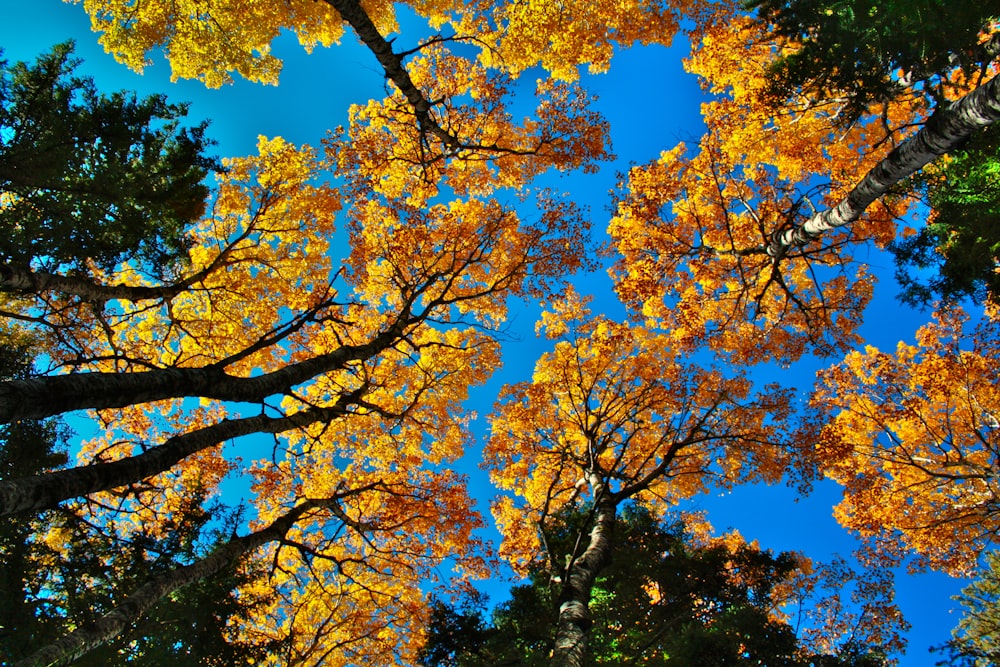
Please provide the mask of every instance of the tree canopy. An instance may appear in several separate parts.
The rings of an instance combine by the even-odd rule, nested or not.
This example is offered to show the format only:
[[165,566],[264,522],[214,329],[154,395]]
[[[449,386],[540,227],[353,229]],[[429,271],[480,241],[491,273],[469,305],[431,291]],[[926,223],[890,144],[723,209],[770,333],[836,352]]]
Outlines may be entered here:
[[[996,536],[996,304],[974,305],[975,324],[950,304],[892,354],[867,344],[863,323],[884,248],[924,264],[931,246],[945,249],[937,292],[977,295],[996,279],[991,197],[993,123],[1000,118],[1000,79],[993,77],[994,8],[959,2],[944,32],[925,17],[941,3],[759,2],[755,13],[733,2],[525,3],[333,0],[265,4],[241,0],[83,0],[101,44],[124,65],[140,71],[161,51],[177,77],[219,88],[237,77],[280,86],[281,64],[271,47],[284,31],[309,50],[356,36],[386,93],[349,107],[346,123],[306,144],[260,135],[254,154],[211,160],[205,124],[182,129],[185,105],[99,92],[62,45],[33,64],[4,65],[0,85],[0,400],[0,513],[4,575],[3,647],[17,666],[197,660],[204,664],[407,665],[434,654],[425,642],[429,618],[472,638],[478,648],[443,651],[564,665],[680,659],[699,664],[879,664],[899,658],[906,622],[892,595],[896,564],[967,575]],[[705,134],[622,172],[597,235],[568,174],[599,174],[613,159],[612,132],[581,72],[608,72],[616,53],[641,44],[667,45],[680,33],[692,47],[684,66],[703,85]],[[770,553],[687,512],[683,529],[666,521],[702,497],[751,483],[792,483],[804,491],[820,477],[843,485],[837,520],[863,538],[857,564]],[[431,590],[462,591],[502,563],[531,580],[487,626],[476,610],[457,614],[431,602]],[[507,359],[511,322],[536,305],[542,351],[500,389],[489,382]],[[498,549],[484,542],[470,484],[457,466],[480,453],[490,476]],[[601,306],[573,274],[608,270],[615,290]],[[811,389],[801,376],[767,374],[807,359],[829,365]],[[495,391],[486,434],[473,415],[473,392]],[[793,630],[788,613],[798,604],[815,622]]]

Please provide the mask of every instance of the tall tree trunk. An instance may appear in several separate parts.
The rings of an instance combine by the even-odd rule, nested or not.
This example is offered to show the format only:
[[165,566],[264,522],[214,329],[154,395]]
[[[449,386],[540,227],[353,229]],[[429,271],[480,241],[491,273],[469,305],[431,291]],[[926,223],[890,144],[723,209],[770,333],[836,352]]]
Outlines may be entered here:
[[280,433],[319,422],[329,422],[347,413],[350,406],[357,403],[366,391],[367,386],[340,396],[334,405],[324,408],[312,408],[284,417],[269,417],[262,415],[248,418],[229,420],[170,438],[161,445],[150,449],[138,455],[107,463],[98,463],[17,479],[0,481],[0,516],[52,508],[61,501],[135,483],[166,471],[186,457],[230,439],[255,433]]
[[370,359],[398,342],[407,329],[420,320],[424,315],[413,316],[405,309],[389,327],[364,344],[345,345],[335,351],[283,367],[276,371],[252,377],[229,376],[220,363],[200,368],[168,368],[129,373],[82,373],[31,378],[0,383],[0,424],[24,419],[38,419],[76,410],[117,408],[173,398],[198,397],[240,402],[259,402],[270,396],[287,392],[293,387],[321,374],[341,369],[351,362]]
[[358,36],[374,55],[383,68],[386,75],[397,87],[406,98],[413,110],[421,130],[432,134],[452,151],[458,150],[461,146],[459,140],[442,127],[433,116],[431,103],[415,85],[402,63],[403,57],[393,51],[391,43],[384,38],[358,0],[324,0],[330,5],[350,24]]
[[297,506],[265,528],[243,537],[236,537],[216,549],[208,556],[196,562],[156,577],[128,596],[123,603],[90,625],[79,628],[39,650],[32,655],[14,664],[13,667],[54,667],[68,664],[117,636],[149,610],[163,597],[187,584],[210,577],[235,563],[238,559],[269,542],[283,538],[286,533],[307,511],[328,505],[335,501],[317,501],[309,500]]
[[767,249],[769,255],[779,262],[792,248],[803,246],[829,230],[854,222],[871,203],[887,193],[890,187],[914,173],[930,162],[952,150],[977,131],[1000,119],[1000,77],[996,77],[950,105],[938,109],[918,133],[902,143],[868,173],[837,206],[814,215],[801,226],[775,232]]
[[587,646],[592,619],[589,607],[593,586],[597,576],[610,563],[613,546],[613,537],[616,520],[616,502],[606,494],[597,492],[598,497],[593,528],[585,552],[571,563],[562,586],[552,665],[559,667],[580,667],[587,653]]

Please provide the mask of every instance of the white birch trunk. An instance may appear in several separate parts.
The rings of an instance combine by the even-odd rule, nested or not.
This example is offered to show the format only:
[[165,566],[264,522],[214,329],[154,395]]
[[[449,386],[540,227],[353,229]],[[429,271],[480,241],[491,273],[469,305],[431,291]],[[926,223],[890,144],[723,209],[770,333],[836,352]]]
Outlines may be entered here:
[[773,234],[767,253],[778,262],[793,248],[804,246],[827,231],[850,223],[858,219],[870,204],[887,193],[891,186],[908,177],[930,162],[955,148],[974,133],[1000,119],[1000,77],[996,77],[955,102],[936,111],[918,133],[902,143],[868,173],[841,202],[834,207],[814,215],[801,226],[782,230]]
[[573,561],[562,587],[552,664],[557,667],[579,667],[584,664],[592,620],[589,605],[594,583],[598,574],[610,563],[613,546],[613,535],[616,518],[616,504],[609,498],[602,498],[598,501],[594,525],[590,534],[590,540],[584,553]]

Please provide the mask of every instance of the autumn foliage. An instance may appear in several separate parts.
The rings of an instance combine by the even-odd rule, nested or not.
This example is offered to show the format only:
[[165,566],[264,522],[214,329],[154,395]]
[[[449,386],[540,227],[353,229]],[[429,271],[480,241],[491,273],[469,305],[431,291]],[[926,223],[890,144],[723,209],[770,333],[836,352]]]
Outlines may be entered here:
[[670,336],[593,315],[578,296],[572,293],[543,316],[540,326],[556,346],[537,361],[532,381],[506,387],[491,421],[491,434],[485,455],[495,485],[515,495],[500,499],[493,511],[505,539],[501,552],[515,563],[528,564],[542,554],[539,527],[583,500],[609,499],[617,505],[629,499],[661,512],[711,486],[724,486],[742,481],[779,479],[788,462],[786,423],[789,411],[788,394],[775,386],[755,395],[748,379],[691,364],[671,344]]
[[[638,505],[657,519],[705,491],[827,475],[846,489],[836,516],[868,540],[864,577],[839,561],[815,568],[802,555],[793,582],[777,586],[774,620],[824,586],[803,645],[833,661],[866,642],[865,660],[902,650],[889,565],[915,552],[923,565],[963,574],[995,537],[996,329],[991,310],[974,334],[963,336],[961,311],[946,309],[893,354],[862,346],[859,327],[876,285],[867,253],[907,234],[922,211],[905,178],[996,119],[999,94],[989,65],[945,71],[948,107],[920,84],[904,85],[858,110],[828,88],[774,87],[775,64],[803,49],[801,39],[730,3],[629,1],[576,3],[328,0],[313,2],[83,0],[101,44],[123,64],[140,72],[162,48],[174,75],[218,88],[236,77],[278,85],[281,64],[270,49],[281,31],[291,31],[306,50],[359,38],[386,79],[386,96],[350,107],[346,124],[307,146],[259,136],[256,154],[223,160],[200,215],[187,215],[178,260],[158,267],[138,255],[74,262],[12,261],[0,267],[2,335],[32,341],[33,371],[0,381],[0,421],[13,425],[84,413],[94,434],[73,447],[73,466],[0,476],[0,508],[37,547],[19,563],[38,573],[73,559],[83,533],[99,544],[165,542],[237,482],[247,490],[230,534],[180,555],[119,594],[107,612],[84,623],[61,619],[65,635],[13,655],[27,664],[64,664],[117,637],[185,585],[235,574],[232,599],[251,601],[227,623],[224,640],[260,649],[264,665],[412,664],[423,643],[430,586],[461,588],[495,567],[458,460],[480,447],[468,400],[501,366],[511,308],[544,304],[537,333],[552,344],[534,363],[533,376],[500,389],[482,456],[498,495],[491,509],[502,538],[499,554],[520,573],[543,568],[559,586],[553,664],[584,664],[594,585],[612,556],[621,507]],[[705,133],[627,170],[613,195],[605,247],[591,241],[588,215],[571,193],[540,187],[552,174],[595,173],[613,158],[611,132],[579,75],[609,71],[615,51],[640,43],[668,45],[684,24],[693,49],[684,66],[703,84]],[[792,387],[758,382],[755,364],[791,365],[808,355],[844,360],[823,372],[807,406]],[[608,269],[627,314],[620,321],[593,310],[567,282],[574,272]],[[567,554],[550,548],[551,531],[570,512],[587,518]],[[406,51],[391,36],[418,20],[436,32]],[[717,538],[704,521],[698,539],[736,555],[746,544],[737,534]],[[0,191],[0,207],[13,211],[24,195]],[[844,587],[856,587],[854,609],[844,602]],[[19,587],[26,600],[46,588]]]
[[849,354],[842,364],[824,371],[813,399],[814,406],[831,414],[817,447],[832,477],[845,485],[845,499],[836,509],[841,522],[865,534],[893,540],[914,551],[934,567],[957,573],[972,572],[983,549],[994,539],[998,421],[992,413],[997,399],[997,323],[990,319],[968,332],[968,317],[959,310],[946,310],[918,331],[915,343],[900,342],[893,352],[869,347]]

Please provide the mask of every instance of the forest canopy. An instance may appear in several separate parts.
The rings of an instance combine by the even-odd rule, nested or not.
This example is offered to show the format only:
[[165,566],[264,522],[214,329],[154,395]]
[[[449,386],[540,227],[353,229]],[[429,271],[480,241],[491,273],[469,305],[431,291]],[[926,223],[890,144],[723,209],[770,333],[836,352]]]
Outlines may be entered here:
[[[190,80],[228,101],[237,79],[274,87],[290,137],[299,128],[297,110],[316,102],[283,94],[291,67],[326,86],[319,55],[359,43],[363,69],[383,92],[348,106],[305,142],[275,135],[244,138],[249,154],[213,157],[212,125],[185,119],[195,107],[169,96],[100,90],[67,41],[29,62],[4,62],[0,71],[0,553],[0,663],[13,665],[114,664],[410,665],[419,664],[672,664],[892,665],[905,656],[908,620],[895,592],[914,571],[983,578],[965,594],[992,590],[998,490],[996,227],[991,218],[1000,81],[995,78],[1000,8],[991,3],[842,0],[551,3],[189,0],[86,0],[73,7],[120,68]],[[835,540],[854,553],[812,557],[803,543],[776,552],[739,532],[713,528],[713,509],[734,493],[781,484],[788,503],[816,488],[837,489]],[[649,88],[674,89],[664,63],[682,51],[684,69],[704,95],[691,109],[704,131],[681,142],[644,124],[659,112],[636,108],[616,64],[639,53]],[[978,666],[990,653],[992,599],[972,605],[946,649],[954,663]],[[474,586],[506,576],[522,577],[490,618]],[[611,138],[640,137],[649,153],[616,155]],[[281,35],[294,37],[306,53],[287,57]],[[601,81],[620,97],[610,106],[595,95]],[[781,524],[790,511],[763,507]]]

